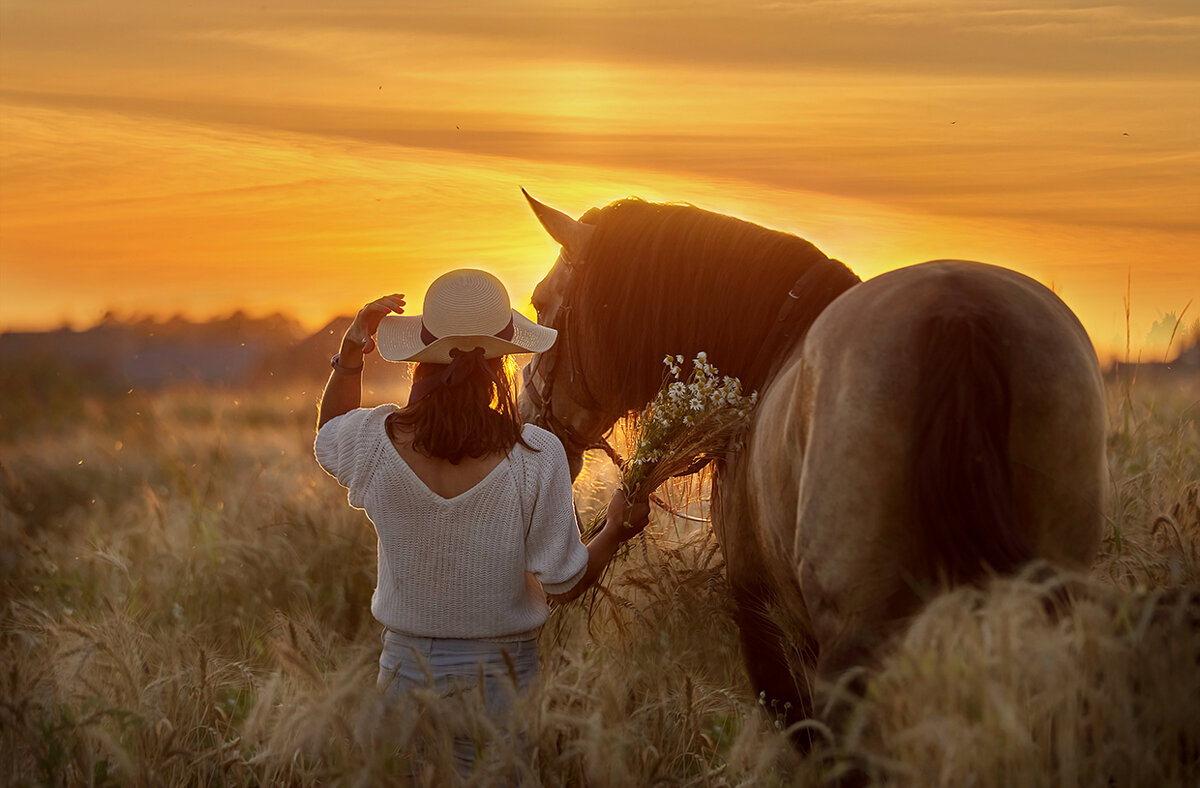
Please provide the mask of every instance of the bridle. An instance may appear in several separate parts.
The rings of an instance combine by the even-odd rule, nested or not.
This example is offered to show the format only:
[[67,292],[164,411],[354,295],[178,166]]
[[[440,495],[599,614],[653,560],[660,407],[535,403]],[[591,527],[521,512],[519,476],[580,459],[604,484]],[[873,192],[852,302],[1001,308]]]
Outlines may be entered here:
[[[535,420],[567,442],[583,450],[602,449],[620,470],[625,466],[625,460],[611,445],[604,434],[593,440],[581,435],[577,430],[556,416],[553,411],[551,399],[556,378],[555,369],[560,351],[565,350],[570,368],[568,372],[571,384],[579,383],[575,388],[581,391],[582,399],[569,394],[570,399],[585,409],[607,414],[599,404],[582,374],[574,346],[573,334],[568,330],[573,306],[568,303],[568,295],[573,294],[572,284],[576,267],[583,264],[570,261],[563,251],[560,255],[561,262],[567,267],[568,281],[552,326],[559,332],[554,354],[550,359],[550,370],[541,377],[546,386],[540,391],[536,383],[539,372],[539,366],[546,356],[546,352],[539,354],[524,369],[524,387],[535,409]],[[705,518],[701,518],[679,511],[652,492],[648,499],[673,516],[696,522],[710,522]]]
[[[558,331],[558,341],[547,361],[548,351],[537,355],[525,368],[523,375],[524,388],[534,408],[534,420],[553,432],[566,442],[579,450],[601,449],[620,467],[624,461],[603,435],[593,439],[581,435],[577,429],[554,414],[552,402],[560,357],[565,350],[568,365],[568,379],[573,386],[567,395],[575,404],[588,411],[608,415],[607,411],[601,406],[588,385],[580,366],[570,325],[570,316],[574,307],[569,301],[574,292],[575,270],[584,263],[571,261],[563,249],[558,259],[566,266],[568,279],[551,327]],[[540,391],[536,382],[539,376],[544,384]],[[550,368],[544,371],[540,368],[547,363]]]

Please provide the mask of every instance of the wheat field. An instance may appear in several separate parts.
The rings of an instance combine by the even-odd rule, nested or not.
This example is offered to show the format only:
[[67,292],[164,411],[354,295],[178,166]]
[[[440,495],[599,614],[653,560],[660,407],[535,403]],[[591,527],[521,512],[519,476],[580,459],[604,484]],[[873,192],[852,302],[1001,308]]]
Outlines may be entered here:
[[[935,598],[875,672],[848,730],[830,737],[821,757],[799,758],[769,706],[756,697],[745,676],[718,550],[708,530],[658,512],[646,538],[634,541],[587,603],[556,611],[542,633],[543,680],[504,720],[483,715],[478,698],[415,694],[410,708],[381,710],[374,687],[380,628],[369,615],[376,545],[369,524],[311,459],[315,391],[293,389],[92,392],[68,381],[35,390],[7,382],[0,409],[0,594],[0,783],[8,785],[444,785],[735,786],[819,785],[835,780],[848,760],[864,766],[870,783],[922,786],[1195,786],[1200,777],[1200,388],[1126,381],[1110,384],[1111,495],[1106,539],[1089,576],[1071,581],[1074,604],[1055,612],[1046,603],[1049,588],[1019,579]],[[611,469],[592,459],[576,494],[585,520],[616,481]],[[456,731],[477,744],[476,767],[464,780],[454,770],[448,745]],[[670,491],[675,502],[702,512],[703,480]]]

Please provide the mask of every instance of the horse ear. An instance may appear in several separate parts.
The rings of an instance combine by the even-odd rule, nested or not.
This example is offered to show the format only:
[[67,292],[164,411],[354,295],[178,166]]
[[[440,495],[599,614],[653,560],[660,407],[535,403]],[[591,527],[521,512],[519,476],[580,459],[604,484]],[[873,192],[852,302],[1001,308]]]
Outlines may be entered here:
[[522,187],[522,192],[542,226],[554,240],[566,249],[570,257],[580,259],[595,228],[593,225],[577,221],[566,214],[538,201]]

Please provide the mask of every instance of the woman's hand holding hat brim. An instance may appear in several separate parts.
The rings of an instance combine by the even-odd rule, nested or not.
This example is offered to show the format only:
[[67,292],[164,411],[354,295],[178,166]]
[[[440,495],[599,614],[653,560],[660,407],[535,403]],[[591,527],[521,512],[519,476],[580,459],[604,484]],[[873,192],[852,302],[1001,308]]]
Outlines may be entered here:
[[375,336],[382,318],[390,313],[402,314],[405,303],[403,294],[393,294],[376,299],[366,305],[359,311],[344,337],[343,344],[351,344],[361,348],[364,355],[375,350]]

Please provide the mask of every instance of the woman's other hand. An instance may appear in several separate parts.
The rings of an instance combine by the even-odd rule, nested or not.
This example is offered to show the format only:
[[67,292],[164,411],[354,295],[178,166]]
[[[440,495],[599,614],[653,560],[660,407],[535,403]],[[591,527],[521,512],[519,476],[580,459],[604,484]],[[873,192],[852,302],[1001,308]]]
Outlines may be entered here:
[[405,302],[403,294],[392,294],[378,299],[364,306],[358,313],[345,335],[343,341],[343,352],[348,349],[347,346],[360,349],[365,356],[375,349],[375,336],[382,318],[390,313],[402,314]]
[[643,500],[630,502],[626,498],[624,492],[619,486],[610,500],[609,504],[606,527],[615,528],[619,540],[623,542],[635,536],[643,531],[649,522],[650,505],[648,500]]
[[561,594],[548,596],[549,601],[562,605],[577,597],[598,580],[607,565],[622,543],[642,532],[649,521],[649,502],[645,500],[628,502],[622,490],[619,486],[610,500],[605,527],[587,545],[588,563],[585,573],[572,589]]

